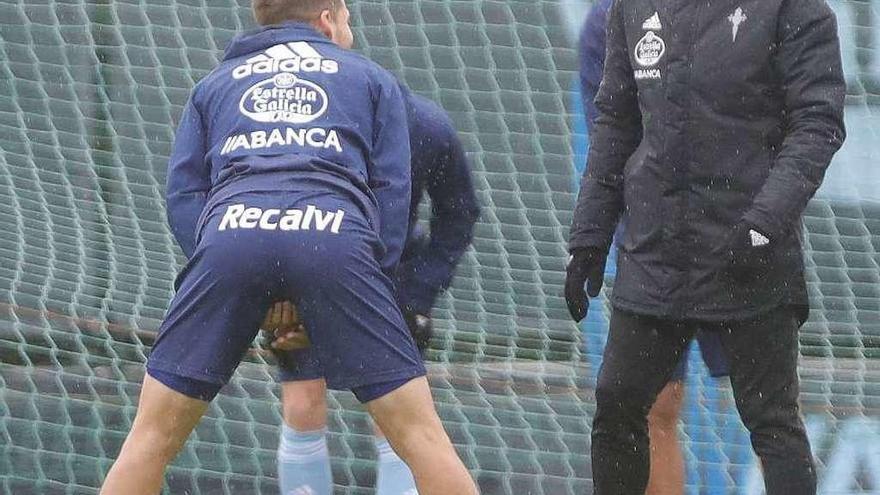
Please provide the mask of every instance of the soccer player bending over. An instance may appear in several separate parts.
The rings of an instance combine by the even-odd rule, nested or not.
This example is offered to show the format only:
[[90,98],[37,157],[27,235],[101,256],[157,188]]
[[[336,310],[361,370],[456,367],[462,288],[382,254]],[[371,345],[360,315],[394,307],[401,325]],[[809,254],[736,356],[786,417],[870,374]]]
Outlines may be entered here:
[[[411,151],[412,193],[409,221],[409,233],[396,279],[399,303],[410,331],[420,350],[424,352],[431,336],[430,312],[437,295],[449,285],[456,265],[470,243],[479,209],[470,175],[470,168],[452,122],[442,109],[429,100],[403,90],[406,102]],[[280,356],[280,378],[282,382],[284,426],[278,452],[278,470],[282,495],[307,487],[315,495],[332,495],[332,477],[326,437],[327,412],[325,375],[326,363],[322,363],[314,348],[304,348]],[[376,487],[376,495],[407,495],[416,493],[413,475],[377,431],[378,469]],[[431,199],[430,235],[426,235],[417,224],[419,203],[425,191]],[[283,333],[273,344],[277,349],[296,345],[296,335],[289,339]],[[318,333],[325,329],[313,328]]]
[[190,261],[177,280],[178,288],[147,364],[137,415],[119,456],[106,478],[101,494],[156,494],[162,489],[164,468],[176,455],[214,397],[231,376],[260,327],[265,312],[274,300],[292,300],[309,330],[314,353],[322,361],[329,387],[352,390],[387,436],[391,445],[411,468],[421,495],[475,494],[477,489],[453,448],[434,409],[423,365],[394,296],[390,276],[399,259],[407,232],[410,195],[410,155],[405,103],[396,80],[380,67],[346,50],[353,43],[345,0],[253,0],[254,14],[262,29],[239,36],[229,45],[222,63],[195,88],[181,118],[168,173],[168,204],[170,225]]

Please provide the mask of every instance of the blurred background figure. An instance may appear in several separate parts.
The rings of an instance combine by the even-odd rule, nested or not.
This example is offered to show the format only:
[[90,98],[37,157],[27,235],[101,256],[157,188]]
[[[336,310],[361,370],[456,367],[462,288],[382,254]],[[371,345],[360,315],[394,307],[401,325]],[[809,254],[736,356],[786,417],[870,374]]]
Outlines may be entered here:
[[[431,100],[414,94],[402,87],[406,103],[411,155],[412,186],[408,234],[395,281],[399,305],[410,332],[423,357],[427,352],[433,332],[431,311],[436,300],[452,281],[456,266],[470,245],[480,210],[471,177],[471,167],[453,124],[444,110]],[[295,350],[278,353],[284,423],[278,452],[279,476],[282,493],[286,495],[307,481],[319,495],[330,494],[332,490],[331,464],[327,444],[327,404],[323,365],[308,346]],[[376,448],[378,459],[376,495],[415,495],[416,486],[410,469],[392,449],[380,430],[376,428]],[[426,196],[430,201],[429,231],[419,224],[419,207]],[[283,334],[271,344],[277,348],[285,348],[285,339],[296,339],[295,331],[290,337]]]

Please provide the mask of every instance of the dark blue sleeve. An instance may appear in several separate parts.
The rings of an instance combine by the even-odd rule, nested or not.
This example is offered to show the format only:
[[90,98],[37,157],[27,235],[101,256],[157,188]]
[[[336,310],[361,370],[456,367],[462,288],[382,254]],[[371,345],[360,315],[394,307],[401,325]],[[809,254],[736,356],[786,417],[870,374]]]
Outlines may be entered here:
[[480,212],[471,176],[470,166],[453,124],[445,114],[438,109],[432,122],[410,127],[413,142],[419,142],[423,148],[418,154],[431,163],[414,163],[413,167],[422,167],[426,177],[426,191],[431,201],[430,235],[427,242],[407,246],[409,256],[399,271],[398,287],[401,304],[423,314],[429,313],[437,295],[448,287],[453,277],[456,266],[472,241],[474,227]]
[[166,189],[167,217],[173,234],[187,258],[191,257],[195,249],[197,223],[202,213],[211,185],[210,170],[205,161],[205,132],[200,114],[191,99],[185,107],[179,123],[167,174]]
[[603,76],[606,45],[606,34],[607,16],[612,0],[599,0],[589,12],[581,32],[579,43],[580,69],[580,76],[583,102],[588,130],[592,129],[593,122],[598,114],[598,110],[594,102]]
[[744,218],[772,238],[785,236],[801,223],[801,217],[808,203],[820,186],[834,155],[842,146],[846,136],[844,113],[846,86],[840,55],[840,46],[836,17],[825,1],[809,0],[786,6],[780,11],[780,42],[776,47],[775,68],[782,79],[786,121],[785,135],[775,159],[775,164]]
[[385,253],[381,261],[382,269],[389,275],[393,274],[399,262],[407,235],[411,192],[410,145],[406,108],[398,83],[390,76],[381,78],[375,94],[375,109],[372,146],[369,164],[369,185],[378,204],[380,228],[379,236],[385,247]]
[[615,0],[608,14],[606,53],[603,77],[595,101],[599,113],[590,132],[591,145],[588,157],[588,166],[582,178],[577,202],[573,216],[569,242],[569,250],[593,247],[607,251],[612,243],[613,235],[624,209],[623,185],[625,164],[637,148],[642,138],[642,116],[638,101],[638,88],[631,63],[625,28],[625,18],[622,9],[626,0]]

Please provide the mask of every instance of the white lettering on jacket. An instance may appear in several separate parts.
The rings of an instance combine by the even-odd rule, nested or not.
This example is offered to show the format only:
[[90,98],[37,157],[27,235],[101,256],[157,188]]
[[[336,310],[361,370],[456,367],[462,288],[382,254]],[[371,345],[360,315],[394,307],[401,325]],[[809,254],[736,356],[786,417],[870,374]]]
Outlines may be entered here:
[[263,209],[256,207],[248,207],[244,204],[235,204],[227,207],[217,230],[222,231],[229,229],[258,229],[270,231],[287,231],[312,230],[323,232],[328,231],[334,234],[339,233],[345,214],[344,210],[340,209],[335,212],[330,212],[319,209],[313,205],[307,205],[305,211],[298,209],[289,209],[283,211],[279,209]]
[[288,127],[283,129],[276,128],[229,136],[220,151],[221,156],[231,153],[240,149],[251,150],[267,149],[282,146],[291,146],[308,147],[320,149],[332,149],[339,153],[343,152],[339,136],[336,131],[320,128],[296,129]]

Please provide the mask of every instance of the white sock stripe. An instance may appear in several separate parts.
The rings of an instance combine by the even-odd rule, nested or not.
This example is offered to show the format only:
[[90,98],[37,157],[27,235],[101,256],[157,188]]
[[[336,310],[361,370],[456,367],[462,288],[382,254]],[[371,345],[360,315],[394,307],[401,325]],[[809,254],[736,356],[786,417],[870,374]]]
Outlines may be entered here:
[[315,495],[316,492],[313,490],[311,486],[307,485],[299,486],[288,494],[283,495]]
[[396,455],[393,450],[390,444],[386,439],[382,441],[377,441],[375,444],[376,450],[379,457],[390,454]]
[[303,463],[307,463],[329,457],[329,450],[325,442],[324,444],[304,446],[298,445],[292,448],[291,446],[282,444],[278,451],[277,457],[279,461],[286,462]]
[[[300,463],[325,458],[329,456],[326,434],[322,434],[318,437],[307,440],[297,439],[298,433],[285,425],[278,450],[278,460],[283,461],[296,462]],[[326,429],[311,433],[326,433]]]
[[[317,430],[299,432],[286,424],[282,424],[282,433],[281,437],[282,441],[292,442],[295,443],[317,441],[325,441],[329,429],[325,427]],[[309,438],[305,441],[303,437]]]
[[281,449],[286,451],[303,452],[311,452],[327,448],[327,443],[326,438],[322,438],[308,441],[292,441],[283,438],[280,443]]

